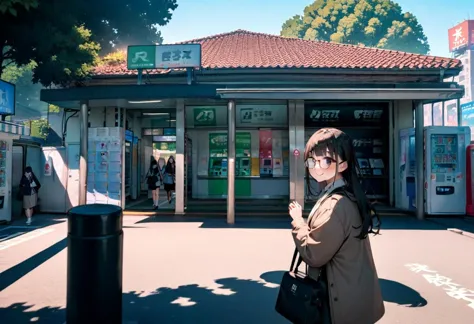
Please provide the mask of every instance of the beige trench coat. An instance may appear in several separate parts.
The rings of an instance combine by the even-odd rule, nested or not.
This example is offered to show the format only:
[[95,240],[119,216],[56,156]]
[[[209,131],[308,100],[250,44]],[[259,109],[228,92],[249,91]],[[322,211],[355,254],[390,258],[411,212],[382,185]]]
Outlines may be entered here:
[[[327,264],[327,274],[332,324],[372,324],[381,319],[385,311],[376,269],[374,262],[369,239],[360,240],[356,237],[361,230],[353,227],[361,226],[361,221],[356,203],[345,195],[334,194],[324,201],[310,220],[310,224],[299,222],[293,222],[293,236],[296,246],[300,253],[304,262],[308,265],[310,277],[317,279],[319,272],[319,268]],[[346,241],[338,253],[334,255],[340,247],[346,237]]]

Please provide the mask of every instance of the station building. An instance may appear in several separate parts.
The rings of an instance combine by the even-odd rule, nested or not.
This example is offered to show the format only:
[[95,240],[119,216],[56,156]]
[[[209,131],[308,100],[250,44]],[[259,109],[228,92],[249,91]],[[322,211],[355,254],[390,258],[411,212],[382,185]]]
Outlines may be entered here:
[[[315,194],[320,190],[316,182],[306,182],[303,155],[306,140],[318,129],[324,127],[340,128],[352,137],[361,171],[360,179],[370,200],[394,207],[400,190],[396,175],[399,162],[398,134],[400,129],[416,126],[423,128],[423,105],[448,100],[457,100],[463,96],[465,90],[456,83],[444,81],[458,75],[462,69],[461,60],[319,41],[308,41],[239,30],[232,32],[165,46],[137,46],[129,49],[128,61],[99,66],[92,77],[80,86],[61,89],[46,89],[41,91],[41,100],[76,112],[69,113],[66,144],[57,155],[59,161],[64,161],[64,168],[72,168],[78,172],[62,171],[60,184],[68,197],[66,206],[56,206],[51,209],[66,209],[80,203],[109,201],[125,208],[152,212],[144,179],[152,156],[167,160],[172,154],[176,160],[175,190],[173,202],[160,204],[159,213],[164,209],[176,214],[185,214],[207,205],[209,214],[212,210],[226,212],[229,223],[233,223],[236,212],[286,212],[288,200],[295,200],[310,209],[315,197],[308,193],[307,183]],[[418,143],[417,158],[423,160],[423,133],[417,130]],[[50,199],[49,205],[57,204],[58,199]],[[418,188],[423,189],[423,181],[418,181]],[[101,141],[109,141],[107,150]]]

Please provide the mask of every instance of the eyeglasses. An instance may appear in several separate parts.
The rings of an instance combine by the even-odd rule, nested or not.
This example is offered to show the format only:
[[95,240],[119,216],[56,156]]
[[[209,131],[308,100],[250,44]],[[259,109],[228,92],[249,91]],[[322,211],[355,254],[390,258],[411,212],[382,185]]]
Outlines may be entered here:
[[313,158],[308,158],[305,162],[305,166],[309,169],[313,169],[317,166],[315,165],[319,165],[319,168],[324,169],[328,169],[331,165],[332,163],[336,162],[335,160],[328,157],[325,157],[320,160],[316,160]]

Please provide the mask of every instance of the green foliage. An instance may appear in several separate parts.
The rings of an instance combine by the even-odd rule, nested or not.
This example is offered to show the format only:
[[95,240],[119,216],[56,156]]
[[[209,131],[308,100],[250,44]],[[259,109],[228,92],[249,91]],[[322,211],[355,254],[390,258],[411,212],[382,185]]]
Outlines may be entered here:
[[33,69],[38,65],[34,62],[31,62],[23,66],[19,67],[13,64],[6,67],[2,73],[1,78],[16,85],[16,113],[13,119],[18,119],[22,120],[29,119],[35,119],[43,115],[46,115],[47,104],[40,101],[40,91],[42,87],[41,85],[32,83],[33,75]]
[[400,5],[390,0],[318,0],[305,8],[303,16],[296,15],[286,21],[282,27],[281,36],[295,38],[301,38],[309,40],[318,40],[365,46],[423,54],[427,54],[430,48],[422,27],[414,15],[407,12],[403,13]]
[[58,85],[65,86],[80,83],[87,78],[94,66],[99,63],[98,55],[110,53],[114,49],[136,44],[151,44],[163,42],[158,27],[168,23],[177,5],[176,0],[103,0],[94,2],[78,0],[65,1],[49,0],[2,0],[0,6],[0,20],[3,26],[9,26],[0,30],[0,76],[8,66],[15,65],[22,67],[33,61],[37,64],[32,70],[34,83],[38,82],[45,86]]
[[100,59],[100,63],[98,64],[111,65],[119,65],[123,63],[126,63],[127,59],[127,52],[123,50],[119,50],[114,52],[113,52],[106,55]]
[[31,8],[37,8],[38,4],[38,0],[1,0],[0,3],[0,13],[5,14],[9,14],[15,16],[17,16],[17,7],[23,8],[27,10]]
[[51,113],[60,113],[61,109],[60,107],[52,104],[49,104],[48,107],[48,112]]
[[46,118],[42,118],[35,120],[31,120],[24,123],[26,127],[30,127],[31,132],[30,136],[39,138],[44,139],[46,139],[49,134],[50,126],[48,120]]

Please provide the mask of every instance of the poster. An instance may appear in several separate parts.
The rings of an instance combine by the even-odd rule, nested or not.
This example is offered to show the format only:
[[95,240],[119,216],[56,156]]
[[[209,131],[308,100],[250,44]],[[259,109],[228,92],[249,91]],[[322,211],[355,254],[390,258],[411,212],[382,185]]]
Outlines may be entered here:
[[227,157],[227,133],[210,133],[209,136],[209,156],[212,157]]
[[250,157],[251,153],[251,133],[247,132],[237,132],[236,135],[235,149],[236,151],[236,157]]
[[1,142],[0,140],[0,188],[2,188],[6,187],[6,173],[7,155],[8,145],[6,141],[2,140]]
[[272,131],[270,130],[260,130],[259,133],[259,155],[260,159],[271,159],[272,157]]

